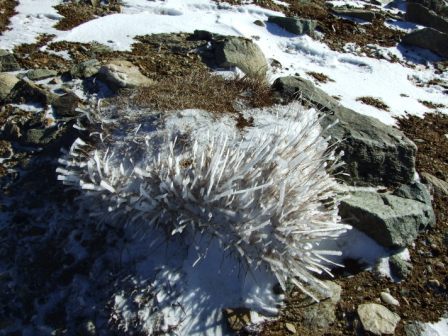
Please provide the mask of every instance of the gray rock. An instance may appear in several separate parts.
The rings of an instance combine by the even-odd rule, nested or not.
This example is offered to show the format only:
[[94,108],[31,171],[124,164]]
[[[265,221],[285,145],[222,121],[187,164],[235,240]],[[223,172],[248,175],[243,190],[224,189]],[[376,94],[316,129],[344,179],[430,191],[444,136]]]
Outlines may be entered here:
[[407,261],[403,260],[403,258],[399,255],[393,255],[393,256],[389,258],[389,265],[393,275],[397,276],[398,278],[403,279],[407,278],[411,273],[413,268],[411,263]]
[[73,92],[69,92],[63,95],[55,97],[55,98],[51,104],[57,115],[63,117],[73,117],[79,115],[76,111],[81,101],[76,94],[72,93]]
[[377,11],[373,11],[369,10],[352,8],[347,9],[345,8],[336,8],[332,10],[334,14],[356,18],[367,21],[371,22],[375,19],[380,17],[381,13]]
[[57,71],[45,69],[32,69],[34,70],[30,70],[26,73],[26,77],[32,81],[41,80],[57,76]]
[[268,67],[267,62],[261,49],[254,43],[250,40],[240,37],[224,37],[218,39],[213,42],[214,54],[215,60],[218,66],[223,67],[237,67],[243,71],[247,76],[258,77],[264,77]]
[[408,3],[405,18],[406,20],[420,24],[425,26],[430,27],[445,33],[448,33],[448,19],[441,16],[432,10],[418,3]]
[[436,177],[428,173],[424,172],[421,175],[431,186],[434,191],[434,193],[438,194],[442,196],[447,196],[448,194],[448,184],[447,182]]
[[131,88],[154,85],[154,81],[147,77],[142,74],[138,68],[130,62],[125,60],[120,60],[116,59],[118,60],[113,60],[102,66],[99,71],[99,75],[101,79],[105,82],[113,89],[127,88]]
[[13,88],[19,81],[19,79],[14,75],[7,73],[0,73],[0,101],[4,100],[9,94]]
[[444,0],[408,0],[406,5],[408,5],[412,3],[417,3],[435,12],[439,15],[446,17],[448,17],[448,3]]
[[90,59],[92,60],[85,61],[73,66],[70,71],[71,76],[75,78],[88,78],[98,74],[99,71],[101,67],[101,65],[99,61],[95,59]]
[[43,146],[48,144],[58,138],[61,134],[61,130],[56,126],[45,129],[29,129],[22,140],[24,144],[30,145]]
[[390,311],[390,310],[383,306],[378,304],[372,303],[358,305],[357,312],[363,326],[364,330],[368,331],[376,335],[389,334],[394,334],[395,329],[400,319],[399,315]]
[[317,20],[304,19],[299,17],[289,17],[271,16],[268,18],[268,22],[276,24],[284,29],[289,32],[295,34],[299,35],[306,34],[310,36],[314,36],[315,30],[317,26]]
[[412,182],[411,184],[405,185],[404,184],[394,191],[393,194],[400,197],[418,201],[426,204],[431,205],[431,196],[427,187],[423,184],[419,182]]
[[425,28],[410,33],[406,35],[402,38],[402,43],[422,48],[428,49],[433,52],[443,57],[448,58],[448,34],[443,33],[435,29],[431,28]]
[[5,50],[1,49],[0,50],[0,72],[3,72],[16,71],[20,70],[20,66],[17,62],[13,54]]
[[313,106],[322,111],[325,115],[321,122],[322,126],[326,127],[339,119],[339,123],[324,132],[325,136],[332,136],[331,143],[336,143],[338,148],[344,151],[343,159],[345,163],[343,169],[347,176],[340,176],[350,184],[365,185],[391,185],[399,183],[409,183],[414,179],[416,146],[399,130],[384,124],[374,118],[362,115],[340,105],[339,102],[315,86],[312,82],[296,76],[278,78],[272,86],[280,95],[288,100],[293,99],[301,99],[305,104]]
[[365,233],[382,245],[389,248],[404,247],[414,241],[420,231],[435,224],[435,217],[432,207],[424,203],[387,194],[381,194],[374,192],[360,191],[356,191],[351,193],[349,198],[342,201],[339,208],[340,215],[349,223]]
[[300,322],[301,325],[311,330],[322,329],[327,329],[335,321],[336,317],[335,313],[337,304],[340,300],[342,290],[340,286],[334,282],[328,281],[323,281],[328,288],[328,293],[319,293],[311,288],[306,288],[313,293],[320,302],[316,302],[308,296],[302,293],[299,298],[300,299],[295,300],[294,307],[294,320]]
[[40,87],[27,79],[22,79],[15,85],[6,99],[7,102],[18,103],[39,103],[45,106],[51,103],[55,96],[55,95]]

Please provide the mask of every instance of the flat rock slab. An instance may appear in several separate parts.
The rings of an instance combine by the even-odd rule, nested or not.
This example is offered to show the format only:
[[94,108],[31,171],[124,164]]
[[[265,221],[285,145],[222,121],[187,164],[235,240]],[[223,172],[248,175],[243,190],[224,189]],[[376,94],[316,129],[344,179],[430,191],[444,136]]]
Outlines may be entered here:
[[398,323],[401,320],[398,314],[392,312],[384,306],[378,304],[372,303],[366,303],[358,306],[357,312],[362,324],[364,330],[368,331],[376,335],[389,334],[394,334],[395,329]]
[[373,192],[360,191],[356,191],[351,193],[349,198],[342,201],[339,208],[340,214],[345,221],[364,232],[380,244],[389,248],[404,247],[413,242],[418,235],[420,231],[435,224],[435,218],[433,210],[431,206],[421,202],[392,195]]
[[324,136],[331,136],[330,142],[337,144],[337,148],[344,151],[343,161],[345,162],[343,169],[347,176],[339,176],[352,185],[384,185],[407,184],[413,180],[415,172],[415,157],[417,148],[414,143],[405,136],[400,130],[384,124],[377,119],[360,114],[350,109],[341,106],[339,102],[315,86],[312,82],[297,76],[280,77],[274,82],[273,87],[281,96],[290,99],[299,99],[321,110],[326,115],[321,121],[322,126],[326,127],[338,120],[338,124],[324,131]]

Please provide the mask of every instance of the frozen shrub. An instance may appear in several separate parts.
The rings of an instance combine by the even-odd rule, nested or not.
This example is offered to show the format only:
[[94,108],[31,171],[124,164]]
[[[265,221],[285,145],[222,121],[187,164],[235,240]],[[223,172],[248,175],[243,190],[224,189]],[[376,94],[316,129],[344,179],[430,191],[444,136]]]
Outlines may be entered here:
[[[238,130],[230,116],[221,116],[218,120],[205,111],[187,110],[164,115],[140,111],[97,111],[89,115],[91,134],[99,136],[96,141],[78,139],[60,161],[59,179],[82,192],[79,202],[104,224],[118,226],[135,226],[143,235],[146,228],[154,226],[163,229],[167,236],[182,235],[187,239],[200,233],[206,240],[218,239],[223,249],[237,256],[245,270],[263,267],[273,273],[284,289],[287,279],[305,292],[304,283],[323,289],[323,284],[311,273],[329,272],[327,256],[339,252],[319,250],[319,242],[324,239],[335,238],[347,228],[338,221],[336,196],[338,185],[330,173],[339,163],[323,137],[316,110],[305,110],[296,103],[292,105],[245,111],[244,116],[253,119],[253,126]],[[207,258],[207,250],[202,243],[197,245],[199,258]],[[190,244],[197,244],[193,239]]]

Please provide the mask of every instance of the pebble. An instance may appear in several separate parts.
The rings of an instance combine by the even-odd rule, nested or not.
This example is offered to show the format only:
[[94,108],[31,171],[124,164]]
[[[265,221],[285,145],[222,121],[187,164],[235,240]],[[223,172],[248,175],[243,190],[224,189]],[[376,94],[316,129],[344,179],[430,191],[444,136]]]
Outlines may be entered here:
[[390,293],[385,292],[381,292],[380,296],[382,301],[385,303],[392,305],[399,306],[400,304],[398,300],[393,297]]
[[440,282],[436,279],[430,279],[428,282],[429,285],[433,287],[440,287]]
[[291,323],[285,323],[285,328],[291,333],[295,334],[297,332],[295,326]]

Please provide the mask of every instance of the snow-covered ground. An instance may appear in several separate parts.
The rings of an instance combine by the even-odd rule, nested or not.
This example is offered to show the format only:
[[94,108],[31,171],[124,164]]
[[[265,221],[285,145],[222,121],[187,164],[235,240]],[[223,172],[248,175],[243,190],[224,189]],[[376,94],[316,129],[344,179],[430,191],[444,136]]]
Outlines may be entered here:
[[[265,28],[254,24],[255,19],[266,21],[270,15],[284,15],[250,4],[240,6],[218,5],[210,0],[123,0],[122,12],[98,18],[67,31],[59,31],[52,27],[61,18],[54,8],[62,0],[20,0],[16,15],[11,20],[10,29],[0,36],[0,49],[10,49],[23,43],[31,43],[41,34],[56,34],[55,41],[92,42],[97,41],[117,50],[130,50],[135,36],[156,33],[191,32],[198,29],[221,34],[247,37],[257,43],[268,59],[274,59],[283,64],[281,68],[269,68],[268,77],[271,82],[281,76],[298,74],[309,79],[313,79],[305,73],[312,71],[322,73],[334,80],[318,86],[332,96],[339,96],[341,104],[358,112],[375,117],[387,124],[395,124],[394,117],[410,114],[422,116],[428,109],[419,100],[446,105],[440,111],[448,113],[448,100],[441,87],[415,85],[437,78],[448,80],[448,73],[437,75],[432,67],[419,64],[412,68],[398,63],[333,51],[322,42],[306,36],[295,36],[268,22]],[[178,249],[179,245],[173,243],[162,250],[158,248],[158,241],[153,237],[142,239],[141,245],[132,247],[133,256],[122,257],[141,261],[136,265],[139,275],[153,274],[156,268],[159,274],[152,285],[162,287],[173,284],[169,291],[159,290],[157,300],[161,306],[165,300],[171,303],[166,297],[181,289],[183,293],[178,302],[179,306],[166,306],[163,314],[172,318],[165,321],[168,328],[170,324],[182,324],[183,332],[190,334],[211,333],[216,336],[224,332],[218,319],[222,305],[233,306],[243,305],[271,312],[280,299],[272,294],[271,287],[274,281],[269,274],[261,272],[255,277],[242,277],[229,259],[221,265],[222,254],[215,244],[211,246],[209,252],[210,258],[193,269],[189,267],[195,257],[187,247],[182,251],[178,250],[167,256],[168,249]],[[360,258],[372,267],[381,258],[386,258],[389,253],[362,233],[352,230],[341,237],[336,246],[349,257]],[[361,96],[371,96],[380,99],[390,107],[390,111],[383,111],[356,101]],[[446,319],[436,324],[427,325],[428,335],[435,329],[439,335],[448,334]],[[127,298],[117,294],[115,301],[115,309],[126,316]],[[187,273],[188,283],[182,288],[175,288],[179,281],[172,269],[178,269]],[[377,48],[385,54],[390,53],[404,60],[401,48]],[[359,6],[362,1],[330,1],[336,5],[349,4]],[[151,312],[142,310],[138,317],[144,322]],[[425,57],[426,52],[414,50],[415,57]],[[182,322],[183,315],[192,315],[197,318]],[[203,302],[192,302],[199,297],[205,298]],[[182,258],[172,258],[175,253],[182,254]],[[265,279],[257,284],[254,278]],[[145,257],[149,250],[152,258]],[[185,264],[175,263],[184,260],[186,254]],[[170,268],[167,272],[159,271],[164,268]],[[186,312],[180,307],[190,307]],[[217,315],[208,315],[211,310]],[[147,331],[153,326],[148,324]]]
[[[32,41],[39,33],[56,34],[56,42],[61,40],[83,42],[97,41],[118,50],[129,50],[135,36],[155,33],[192,32],[196,29],[206,30],[216,33],[241,36],[253,39],[260,47],[268,59],[275,59],[282,64],[282,69],[270,69],[268,75],[271,81],[280,76],[298,74],[306,78],[312,79],[305,73],[311,71],[323,73],[334,81],[318,85],[328,94],[339,97],[342,104],[358,112],[378,118],[387,124],[395,124],[394,117],[409,114],[422,115],[429,110],[419,100],[448,105],[448,100],[441,87],[433,86],[417,86],[417,82],[427,82],[437,77],[448,79],[448,74],[436,75],[433,68],[417,65],[414,69],[400,64],[377,59],[332,51],[323,43],[306,36],[297,36],[289,33],[275,25],[268,23],[266,27],[261,27],[252,23],[256,20],[266,20],[269,15],[284,15],[250,4],[241,6],[219,5],[210,0],[168,0],[164,1],[124,0],[122,13],[105,16],[85,23],[66,32],[58,31],[51,27],[57,22],[59,16],[52,7],[62,1],[55,0],[21,0],[18,13],[12,20],[11,29],[0,38],[1,48],[11,49],[15,45]],[[355,100],[363,96],[370,96],[380,99],[390,107],[390,111],[383,111]],[[379,52],[390,53],[403,60],[402,49],[394,48],[378,48]],[[448,113],[448,106],[440,111]],[[416,50],[415,55],[422,51]]]

